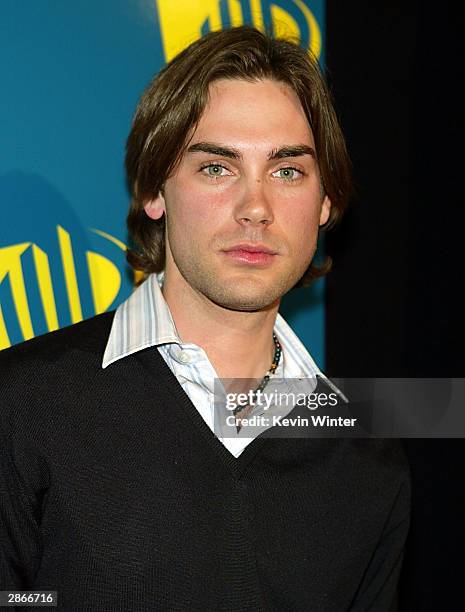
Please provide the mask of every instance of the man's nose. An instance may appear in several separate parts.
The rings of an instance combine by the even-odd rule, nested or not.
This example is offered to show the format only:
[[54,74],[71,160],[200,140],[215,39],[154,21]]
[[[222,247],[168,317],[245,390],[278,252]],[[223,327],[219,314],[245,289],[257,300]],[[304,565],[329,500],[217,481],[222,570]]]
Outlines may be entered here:
[[236,221],[242,225],[262,226],[267,226],[274,222],[274,217],[270,196],[262,179],[248,180],[244,185],[244,189],[236,207],[235,214]]

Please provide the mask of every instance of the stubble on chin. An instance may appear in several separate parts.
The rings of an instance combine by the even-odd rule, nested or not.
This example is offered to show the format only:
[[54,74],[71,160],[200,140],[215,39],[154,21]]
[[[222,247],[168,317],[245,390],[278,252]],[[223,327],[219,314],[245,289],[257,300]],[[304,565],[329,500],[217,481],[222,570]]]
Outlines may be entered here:
[[226,270],[214,271],[202,266],[194,265],[182,266],[181,273],[186,281],[199,295],[217,305],[228,310],[248,312],[254,312],[267,310],[279,304],[280,299],[296,284],[305,271],[306,267],[301,272],[295,273],[285,272],[281,275],[273,277],[268,270],[262,272],[258,270],[248,273],[232,274],[228,277]]

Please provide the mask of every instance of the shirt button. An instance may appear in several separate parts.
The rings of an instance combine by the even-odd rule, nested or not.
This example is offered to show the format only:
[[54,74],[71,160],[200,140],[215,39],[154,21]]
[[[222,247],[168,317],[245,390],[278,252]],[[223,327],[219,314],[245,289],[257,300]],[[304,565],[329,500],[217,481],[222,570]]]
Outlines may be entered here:
[[183,363],[190,363],[191,359],[187,352],[181,352],[179,356],[180,361]]

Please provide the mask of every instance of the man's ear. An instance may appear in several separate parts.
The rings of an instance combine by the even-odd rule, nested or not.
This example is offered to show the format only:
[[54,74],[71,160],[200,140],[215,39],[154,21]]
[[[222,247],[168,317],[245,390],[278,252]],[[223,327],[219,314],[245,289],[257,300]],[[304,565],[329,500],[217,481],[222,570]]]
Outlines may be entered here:
[[320,216],[319,225],[321,226],[327,223],[327,222],[329,218],[331,207],[331,201],[327,195],[325,195],[322,205]]
[[147,201],[144,206],[144,209],[146,213],[151,219],[156,220],[160,219],[166,211],[165,204],[165,199],[161,191],[160,191],[156,198]]

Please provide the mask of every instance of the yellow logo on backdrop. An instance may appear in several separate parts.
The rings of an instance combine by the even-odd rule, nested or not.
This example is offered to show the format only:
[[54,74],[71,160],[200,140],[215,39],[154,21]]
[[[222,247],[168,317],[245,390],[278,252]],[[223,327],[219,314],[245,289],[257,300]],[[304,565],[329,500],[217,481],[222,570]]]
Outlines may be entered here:
[[[51,268],[48,254],[35,243],[25,242],[0,248],[0,287],[8,282],[16,320],[22,337],[12,340],[8,332],[4,314],[0,303],[0,350],[9,347],[12,343],[33,338],[36,334],[28,296],[32,289],[31,283],[36,284],[38,298],[46,327],[42,332],[59,329],[59,311],[67,310],[67,317],[72,324],[84,319],[82,304],[82,291],[79,286],[75,258],[71,234],[59,224],[56,228],[61,273],[65,289],[65,304],[57,304]],[[105,312],[116,298],[121,287],[121,273],[117,266],[106,257],[96,252],[87,250],[85,254],[94,315]],[[98,235],[125,251],[126,245],[112,236],[99,230],[92,230]],[[34,271],[32,276],[24,273],[24,266],[30,264]]]
[[252,25],[261,31],[272,30],[276,36],[289,36],[297,39],[318,58],[321,52],[322,41],[320,28],[314,15],[303,0],[276,0],[275,2],[266,0],[156,0],[160,24],[162,42],[166,61],[169,61],[192,42],[208,32],[246,24]]

